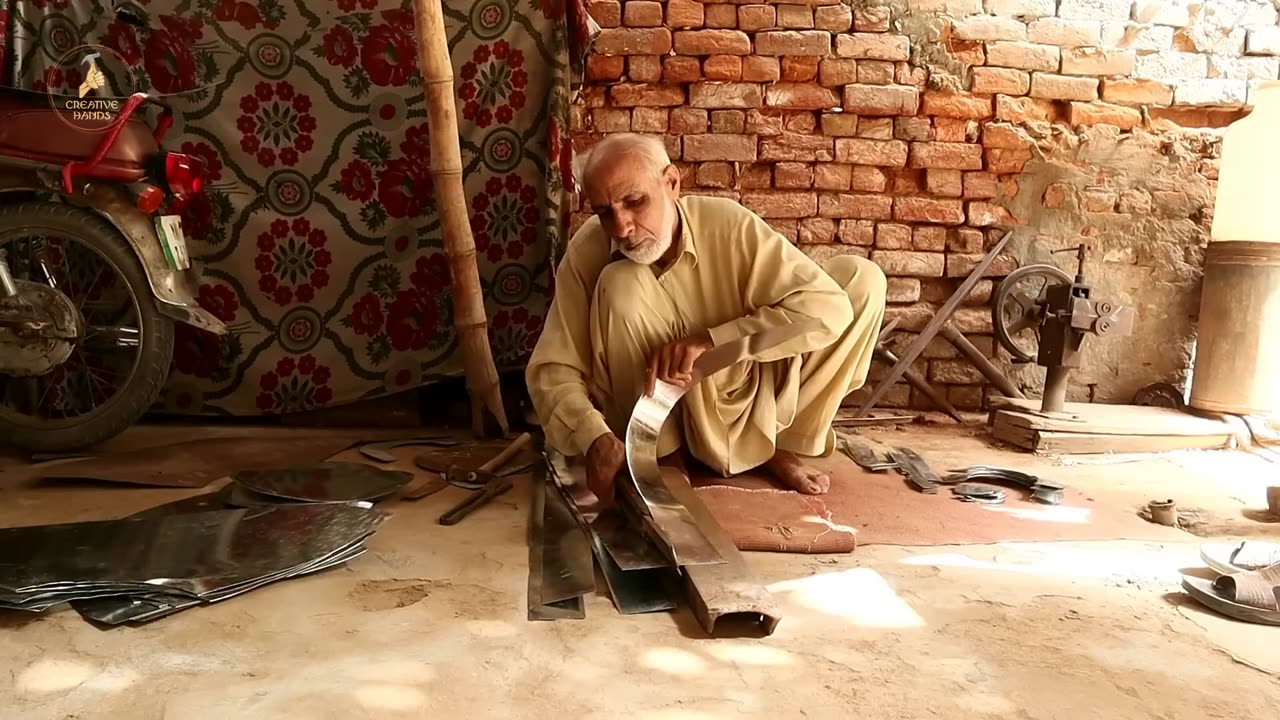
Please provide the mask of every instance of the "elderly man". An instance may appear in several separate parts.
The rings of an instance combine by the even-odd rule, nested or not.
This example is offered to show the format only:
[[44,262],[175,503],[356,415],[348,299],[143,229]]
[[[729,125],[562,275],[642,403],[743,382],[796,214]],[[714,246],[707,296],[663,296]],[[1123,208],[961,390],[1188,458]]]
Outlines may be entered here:
[[570,456],[585,456],[588,484],[603,503],[613,502],[615,476],[625,464],[624,432],[637,399],[652,391],[655,378],[683,387],[698,356],[712,347],[791,322],[817,319],[822,329],[785,343],[713,375],[688,390],[659,435],[658,452],[662,458],[685,446],[691,455],[725,477],[761,466],[799,493],[818,494],[828,490],[830,478],[801,459],[829,454],[834,448],[833,418],[843,398],[865,382],[885,307],[886,279],[876,264],[856,256],[838,256],[822,268],[751,211],[729,199],[680,195],[680,176],[659,139],[647,136],[615,133],[595,146],[580,165],[579,180],[595,215],[572,238],[556,275],[554,300],[526,372],[531,398],[550,447]]

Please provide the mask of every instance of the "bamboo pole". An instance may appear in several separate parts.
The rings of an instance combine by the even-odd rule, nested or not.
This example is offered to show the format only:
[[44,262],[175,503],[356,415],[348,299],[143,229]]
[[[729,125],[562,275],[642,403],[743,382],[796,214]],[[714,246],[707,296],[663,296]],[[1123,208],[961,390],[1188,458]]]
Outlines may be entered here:
[[414,13],[425,99],[429,119],[430,169],[450,268],[455,323],[463,353],[468,391],[471,399],[473,434],[484,435],[484,407],[493,413],[504,435],[509,433],[497,372],[489,342],[487,321],[464,191],[452,67],[441,4],[442,0],[414,0]]

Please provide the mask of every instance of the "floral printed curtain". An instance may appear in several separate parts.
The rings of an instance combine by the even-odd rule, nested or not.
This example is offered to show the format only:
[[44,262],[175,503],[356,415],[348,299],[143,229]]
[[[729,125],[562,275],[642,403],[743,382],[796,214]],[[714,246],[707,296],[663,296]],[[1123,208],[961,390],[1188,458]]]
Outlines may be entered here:
[[[206,162],[206,191],[182,212],[191,254],[202,274],[199,302],[233,328],[224,338],[179,326],[173,373],[162,402],[170,412],[245,415],[298,411],[385,395],[463,373],[463,361],[453,323],[449,275],[429,172],[430,154],[410,0],[137,0],[126,4],[146,21],[143,27],[119,21],[108,3],[82,0],[8,0],[4,21],[11,85],[75,94],[81,71],[59,64],[59,57],[84,44],[106,47],[132,68],[111,79],[117,93],[145,90],[166,97],[178,115],[165,147],[198,156]],[[582,18],[562,0],[443,0],[455,73],[464,177],[496,363],[501,371],[523,368],[550,304],[553,265],[567,232],[569,167],[568,112],[583,42]]]

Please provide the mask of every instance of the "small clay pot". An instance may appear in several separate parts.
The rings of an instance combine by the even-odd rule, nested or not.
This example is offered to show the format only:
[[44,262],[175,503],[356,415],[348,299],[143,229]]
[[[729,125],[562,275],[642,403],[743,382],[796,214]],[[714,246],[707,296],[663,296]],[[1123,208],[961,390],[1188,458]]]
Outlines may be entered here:
[[1151,501],[1148,505],[1148,509],[1150,513],[1152,522],[1163,525],[1173,527],[1177,525],[1177,512],[1174,500],[1169,499],[1161,501]]

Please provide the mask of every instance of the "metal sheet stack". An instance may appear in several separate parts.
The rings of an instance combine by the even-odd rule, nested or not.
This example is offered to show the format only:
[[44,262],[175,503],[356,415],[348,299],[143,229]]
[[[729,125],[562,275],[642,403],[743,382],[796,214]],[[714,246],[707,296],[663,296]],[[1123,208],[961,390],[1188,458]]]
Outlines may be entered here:
[[350,560],[365,552],[364,542],[388,515],[363,503],[306,504],[224,509],[168,514],[150,512],[118,520],[0,529],[0,608],[40,612],[68,601],[85,618],[108,624],[149,621],[201,604],[218,602],[276,581],[316,572]]

